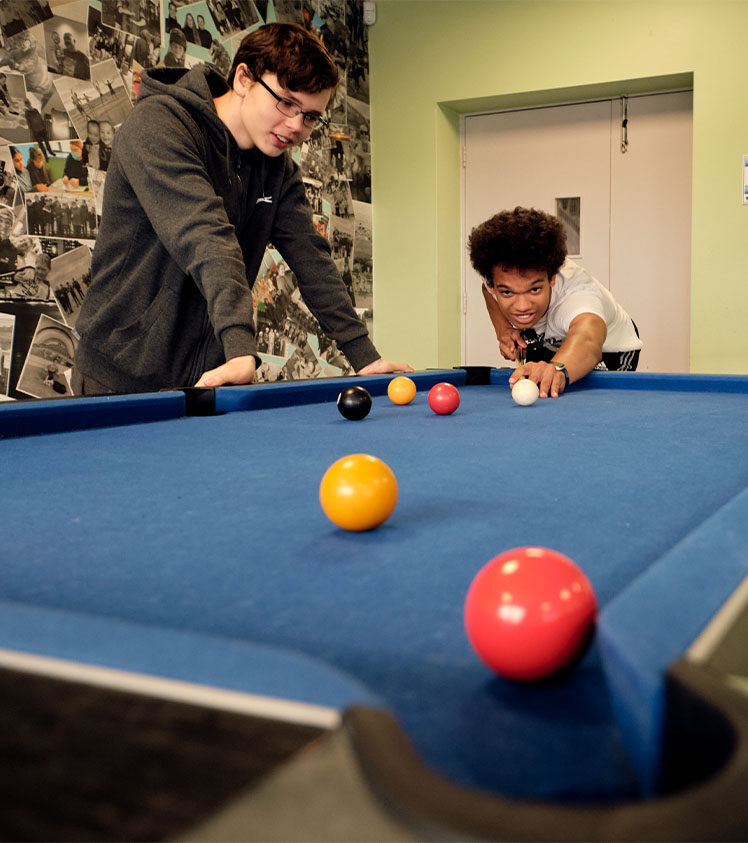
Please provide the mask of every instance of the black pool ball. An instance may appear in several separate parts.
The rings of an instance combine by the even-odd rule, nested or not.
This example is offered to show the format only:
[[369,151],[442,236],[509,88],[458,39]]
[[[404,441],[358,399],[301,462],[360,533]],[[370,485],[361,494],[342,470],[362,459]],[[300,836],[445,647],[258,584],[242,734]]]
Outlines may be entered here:
[[343,390],[339,395],[337,401],[337,407],[340,412],[346,419],[353,420],[360,420],[367,416],[372,406],[372,400],[371,396],[367,390],[360,386],[352,386]]

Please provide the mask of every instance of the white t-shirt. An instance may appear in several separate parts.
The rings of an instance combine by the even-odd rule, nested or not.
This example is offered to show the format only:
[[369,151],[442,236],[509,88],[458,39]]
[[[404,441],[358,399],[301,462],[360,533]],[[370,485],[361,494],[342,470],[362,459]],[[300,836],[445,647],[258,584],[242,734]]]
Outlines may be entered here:
[[593,313],[603,319],[607,327],[607,333],[602,352],[620,352],[641,349],[643,344],[637,335],[631,318],[605,287],[585,270],[568,258],[555,277],[548,310],[534,327],[539,337],[552,341],[563,341],[567,336],[570,324],[575,317],[583,313]]

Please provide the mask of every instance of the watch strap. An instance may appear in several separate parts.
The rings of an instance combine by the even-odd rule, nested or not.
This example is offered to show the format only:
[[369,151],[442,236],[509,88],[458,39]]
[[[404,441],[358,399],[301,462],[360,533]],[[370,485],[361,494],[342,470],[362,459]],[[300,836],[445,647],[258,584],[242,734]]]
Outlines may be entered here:
[[560,361],[551,361],[551,363],[557,371],[562,372],[565,378],[565,384],[564,388],[568,387],[569,383],[569,375],[564,363]]

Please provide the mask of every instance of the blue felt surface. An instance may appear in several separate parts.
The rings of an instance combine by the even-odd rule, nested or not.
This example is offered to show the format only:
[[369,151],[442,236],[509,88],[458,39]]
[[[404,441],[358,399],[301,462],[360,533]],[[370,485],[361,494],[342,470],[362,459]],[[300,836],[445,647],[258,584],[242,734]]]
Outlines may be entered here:
[[[512,794],[590,799],[638,793],[611,710],[597,643],[564,683],[523,687],[494,678],[470,651],[462,627],[462,602],[472,577],[486,561],[507,548],[529,544],[551,546],[573,558],[587,571],[603,607],[744,488],[748,480],[746,394],[573,389],[561,399],[518,408],[504,386],[463,388],[461,408],[452,416],[437,416],[428,409],[423,391],[405,408],[376,396],[370,416],[358,423],[341,418],[332,400],[316,405],[250,412],[8,441],[4,446],[8,479],[3,494],[7,523],[0,597],[295,649],[351,675],[393,707],[425,759],[459,781]],[[354,452],[369,452],[387,461],[400,481],[400,501],[390,521],[372,533],[348,534],[328,523],[318,504],[318,485],[325,470],[337,457]]]
[[225,689],[339,709],[356,704],[381,705],[380,700],[361,684],[325,663],[295,651],[225,638],[133,623],[66,611],[2,602],[0,606],[0,640],[2,648],[31,654]]

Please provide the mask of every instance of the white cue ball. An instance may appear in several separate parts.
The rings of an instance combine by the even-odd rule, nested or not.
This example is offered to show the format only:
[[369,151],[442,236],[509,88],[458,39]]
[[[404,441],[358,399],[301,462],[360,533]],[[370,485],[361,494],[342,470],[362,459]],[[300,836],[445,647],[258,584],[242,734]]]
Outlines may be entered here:
[[535,403],[539,396],[539,389],[537,384],[533,381],[527,378],[522,378],[515,383],[512,389],[512,398],[518,405],[525,406],[529,406]]

